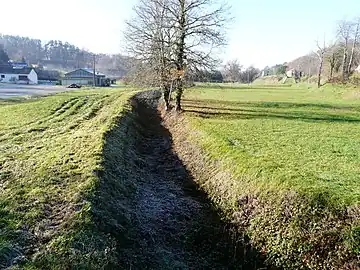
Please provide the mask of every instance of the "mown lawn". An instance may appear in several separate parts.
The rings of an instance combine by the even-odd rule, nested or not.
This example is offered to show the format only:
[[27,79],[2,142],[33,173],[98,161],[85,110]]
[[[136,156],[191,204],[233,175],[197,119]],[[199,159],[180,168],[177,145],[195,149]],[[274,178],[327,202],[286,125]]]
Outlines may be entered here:
[[[217,185],[227,192],[234,194],[231,198],[234,211],[238,211],[239,199],[246,195],[254,196],[267,204],[275,204],[277,199],[282,200],[278,209],[269,210],[273,216],[279,215],[271,221],[267,220],[265,211],[256,224],[251,225],[253,237],[263,247],[276,257],[282,256],[282,264],[287,261],[294,265],[288,249],[296,249],[293,259],[316,255],[315,247],[320,245],[315,238],[323,238],[325,244],[327,236],[321,235],[322,231],[336,230],[328,233],[329,242],[341,241],[354,254],[360,254],[360,225],[357,213],[360,201],[360,89],[349,89],[327,85],[321,89],[291,86],[271,87],[253,86],[229,87],[207,86],[186,91],[184,99],[185,115],[194,131],[192,137],[221,169],[230,172],[236,181],[231,183],[226,190],[226,179]],[[282,214],[286,199],[294,193],[306,200],[298,203],[294,209],[306,208],[307,213],[286,214]],[[336,215],[349,221],[336,228],[335,221],[328,221]],[[270,230],[266,237],[260,238],[261,230]],[[318,262],[309,262],[308,268],[315,268]],[[312,218],[318,216],[319,220],[305,221],[305,217]],[[298,225],[307,222],[312,225]],[[336,213],[328,213],[337,208]]]
[[104,135],[115,124],[115,120],[126,111],[125,105],[133,92],[128,89],[98,89],[61,93],[47,97],[30,99],[0,100],[0,269],[16,264],[31,267],[38,261],[44,260],[40,254],[65,253],[73,248],[71,243],[86,224],[90,220],[89,212],[91,207],[88,200],[98,185],[97,171],[101,170]]
[[227,158],[226,167],[238,176],[245,176],[249,180],[241,183],[242,188],[263,191],[274,189],[278,191],[292,189],[307,193],[320,192],[326,192],[332,199],[345,205],[360,203],[360,99],[347,99],[343,92],[337,92],[333,90],[313,90],[288,87],[284,88],[254,88],[247,88],[230,89],[198,89],[187,92],[185,99],[185,109],[192,122],[202,133],[202,143],[214,158]]

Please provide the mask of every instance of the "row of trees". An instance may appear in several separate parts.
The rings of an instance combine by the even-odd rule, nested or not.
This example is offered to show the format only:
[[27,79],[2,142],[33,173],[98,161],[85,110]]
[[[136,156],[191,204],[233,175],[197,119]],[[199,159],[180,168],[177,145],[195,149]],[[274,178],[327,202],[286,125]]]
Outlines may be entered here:
[[354,70],[360,63],[359,41],[360,35],[360,17],[353,20],[343,20],[338,23],[335,41],[328,45],[326,44],[325,37],[321,46],[317,40],[317,49],[315,52],[319,60],[318,75],[318,87],[321,87],[321,78],[325,62],[328,62],[329,70],[329,80],[332,80],[335,73],[341,72],[342,81],[347,81]]
[[222,72],[218,70],[211,70],[213,71],[205,70],[199,70],[199,71],[192,75],[191,79],[195,82],[211,82],[220,83],[224,82],[224,76]]
[[9,60],[10,60],[8,55],[1,44],[0,45],[0,65],[2,65],[7,64]]
[[135,17],[127,22],[127,30],[125,34],[128,52],[134,60],[134,65],[132,71],[132,78],[138,83],[160,86],[163,91],[166,108],[170,109],[170,96],[173,89],[176,93],[176,99],[175,110],[181,110],[181,100],[183,92],[189,78],[200,72],[211,71],[219,64],[219,59],[213,56],[215,51],[226,43],[225,32],[226,26],[229,20],[228,9],[224,4],[219,4],[214,0],[140,0],[139,4],[134,9]]
[[[339,23],[337,32],[339,40],[338,42],[342,51],[342,74],[343,80],[347,79],[353,70],[355,62],[357,62],[356,65],[359,65],[359,61],[355,61],[355,57],[356,49],[358,53],[359,47],[359,43],[358,45],[359,40],[360,28],[360,17],[354,20],[350,21],[344,20]],[[329,54],[335,54],[336,56],[336,51]],[[336,60],[335,63],[336,66]]]
[[243,66],[237,61],[239,60],[232,60],[227,63],[224,68],[223,72],[224,80],[228,82],[229,82],[252,83],[255,79],[259,77],[260,73],[260,70],[251,66],[243,70]]
[[277,64],[271,67],[266,66],[263,71],[265,76],[279,75],[283,75],[285,74],[288,67],[286,63],[282,64]]
[[289,63],[289,67],[300,70],[309,75],[317,75],[318,86],[321,87],[321,79],[325,77],[330,81],[334,80],[336,78],[346,82],[354,71],[360,64],[360,17],[350,20],[343,20],[339,22],[336,27],[336,34],[333,40],[329,42],[324,38],[316,41],[316,48],[314,52],[308,55],[299,58]]
[[24,59],[30,63],[35,64],[42,60],[46,60],[60,63],[63,63],[65,67],[69,61],[77,61],[81,64],[85,64],[91,59],[92,55],[90,52],[88,52],[66,42],[56,40],[52,40],[44,44],[38,39],[34,39],[26,37],[7,35],[0,35],[0,42],[5,50],[12,60],[19,61]]
[[33,63],[37,63],[38,60],[43,58],[43,47],[41,41],[37,39],[33,39],[26,37],[15,36],[9,35],[0,35],[0,44],[2,44],[3,48],[7,53],[12,60],[20,60],[23,58],[25,58]]

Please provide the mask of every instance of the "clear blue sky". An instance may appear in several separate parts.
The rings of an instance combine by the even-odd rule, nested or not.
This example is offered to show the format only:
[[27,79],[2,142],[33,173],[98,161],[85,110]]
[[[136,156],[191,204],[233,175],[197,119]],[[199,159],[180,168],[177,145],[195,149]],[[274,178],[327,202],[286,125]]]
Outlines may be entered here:
[[[270,0],[227,0],[232,7],[231,11],[236,21],[230,26],[229,35],[229,45],[224,51],[223,55],[224,61],[231,59],[238,59],[244,66],[253,65],[260,67],[289,61],[314,49],[316,39],[321,38],[325,35],[328,40],[333,39],[336,22],[341,19],[360,16],[360,0],[304,0],[300,1]],[[28,36],[44,40],[59,39],[96,52],[111,53],[117,53],[121,51],[122,39],[122,31],[124,27],[124,21],[132,15],[132,7],[138,2],[134,0],[16,0],[16,7],[12,1],[5,1],[1,2],[0,33]]]

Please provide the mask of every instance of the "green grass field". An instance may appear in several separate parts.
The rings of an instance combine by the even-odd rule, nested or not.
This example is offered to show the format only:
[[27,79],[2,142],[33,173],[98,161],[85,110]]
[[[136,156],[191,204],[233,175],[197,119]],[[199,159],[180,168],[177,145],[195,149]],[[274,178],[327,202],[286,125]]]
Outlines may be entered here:
[[330,199],[346,205],[360,203],[360,151],[360,100],[344,98],[345,92],[333,90],[314,90],[291,88],[253,88],[248,89],[199,89],[187,92],[185,99],[185,108],[197,129],[201,130],[204,134],[202,144],[210,152],[214,158],[226,157],[226,166],[237,176],[248,179],[241,183],[241,188],[248,191],[273,189],[277,191],[292,189],[305,193],[324,192],[328,194]]
[[[258,218],[258,224],[253,223],[251,232],[255,241],[261,242],[260,246],[274,252],[274,258],[292,246],[300,251],[294,257],[306,254],[300,249],[307,249],[314,253],[311,241],[298,239],[301,243],[295,244],[297,237],[311,238],[304,231],[317,233],[317,237],[327,238],[320,232],[333,229],[335,222],[324,225],[334,216],[339,216],[350,209],[358,209],[360,201],[360,89],[326,86],[320,89],[293,86],[269,87],[255,86],[227,87],[214,85],[186,91],[184,99],[185,114],[193,130],[191,140],[196,141],[221,170],[230,172],[235,181],[226,180],[213,184],[218,193],[231,194],[227,198],[227,208],[233,208],[231,212],[238,210],[238,200],[246,195],[255,196],[273,209],[272,218],[284,219],[284,223],[276,225],[277,220],[267,221],[266,213]],[[354,221],[339,226],[340,230],[334,233],[340,238],[332,242],[341,241],[355,254],[360,253],[360,226],[358,214],[353,214]],[[289,202],[295,204],[294,208],[300,209],[298,219],[288,220],[281,214],[285,199],[294,192],[304,202]],[[257,239],[258,235],[262,234],[261,230],[272,230],[271,223],[278,234],[270,233],[262,239]],[[299,225],[307,220],[312,227]],[[288,257],[290,264],[294,262]],[[291,235],[290,241],[285,240]],[[274,206],[278,203],[279,209]]]
[[[197,88],[186,90],[184,98],[184,116],[190,128],[188,139],[204,153],[210,177],[207,181],[197,180],[215,205],[220,208],[230,221],[246,232],[254,246],[266,254],[271,263],[289,269],[324,269],[324,264],[330,269],[355,269],[360,255],[360,173],[360,89],[344,87],[324,86],[321,90],[306,86],[275,86],[208,85],[204,84]],[[14,269],[99,269],[104,266],[115,267],[126,254],[120,254],[127,226],[132,223],[127,205],[135,192],[138,166],[134,152],[140,132],[130,110],[129,98],[137,91],[127,88],[72,91],[42,98],[0,100],[0,269],[16,265]],[[188,136],[183,126],[172,137]],[[195,159],[193,169],[205,169]]]
[[[47,97],[32,99],[0,100],[0,240],[0,269],[16,263],[30,267],[46,252],[61,254],[67,254],[69,261],[71,256],[67,253],[71,248],[72,244],[79,236],[75,231],[81,231],[89,221],[90,204],[88,199],[95,191],[98,181],[95,171],[101,170],[103,159],[102,154],[103,150],[105,133],[111,129],[117,119],[125,110],[124,105],[128,103],[128,99],[134,91],[100,89],[61,93]],[[29,261],[32,256],[34,260]]]

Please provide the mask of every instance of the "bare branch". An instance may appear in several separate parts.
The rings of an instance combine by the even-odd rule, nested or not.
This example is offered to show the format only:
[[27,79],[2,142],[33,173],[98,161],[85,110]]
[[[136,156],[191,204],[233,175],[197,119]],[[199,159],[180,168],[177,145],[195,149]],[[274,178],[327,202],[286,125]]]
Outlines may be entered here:
[[[128,51],[130,55],[139,61],[142,70],[144,70],[143,65],[148,65],[154,79],[164,91],[164,96],[167,95],[169,87],[176,85],[176,104],[177,110],[181,108],[180,103],[183,90],[185,86],[186,74],[194,70],[205,69],[213,69],[219,62],[214,55],[214,50],[226,44],[225,33],[226,26],[230,19],[228,13],[229,8],[224,5],[217,5],[214,0],[140,0],[140,3],[134,8],[135,18],[127,23],[128,28],[125,35],[128,45]],[[135,73],[139,76],[142,73]]]

